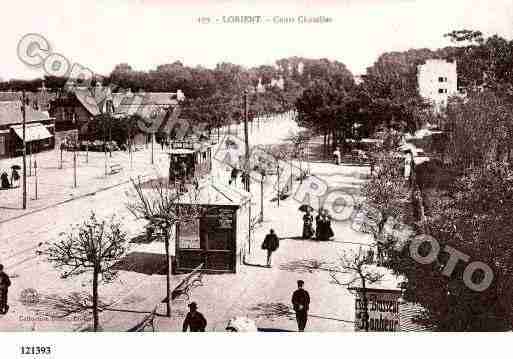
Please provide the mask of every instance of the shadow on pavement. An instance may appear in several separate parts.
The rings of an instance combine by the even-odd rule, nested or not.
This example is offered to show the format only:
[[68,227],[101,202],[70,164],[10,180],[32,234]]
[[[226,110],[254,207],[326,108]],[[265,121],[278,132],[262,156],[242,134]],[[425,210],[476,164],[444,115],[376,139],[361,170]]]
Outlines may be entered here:
[[243,264],[247,266],[253,267],[268,268],[270,268],[266,265],[260,264],[247,263],[249,262],[244,261]]
[[258,331],[261,332],[296,332],[292,330],[281,329],[277,328],[258,328]]
[[338,270],[334,263],[322,260],[312,259],[302,259],[300,260],[294,260],[280,265],[280,269],[293,272],[304,273],[313,273],[317,271],[329,271]]
[[139,252],[132,252],[115,264],[113,267],[114,270],[118,270],[129,271],[144,274],[151,275],[155,274],[160,275],[166,275],[166,258],[164,254],[151,253]]
[[289,306],[283,303],[276,302],[274,303],[259,303],[255,306],[248,309],[253,312],[254,312],[257,318],[265,318],[269,319],[284,318],[288,317],[291,321],[294,314]]
[[152,242],[156,240],[156,239],[149,236],[145,233],[138,235],[130,239],[130,243],[139,244],[147,244]]

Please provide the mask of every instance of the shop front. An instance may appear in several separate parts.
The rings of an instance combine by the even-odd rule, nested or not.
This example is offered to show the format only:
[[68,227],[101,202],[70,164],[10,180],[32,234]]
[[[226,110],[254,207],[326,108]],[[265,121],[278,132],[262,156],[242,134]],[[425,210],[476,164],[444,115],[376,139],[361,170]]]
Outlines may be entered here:
[[[30,123],[25,126],[25,140],[27,147],[27,153],[29,154],[36,153],[53,148],[53,134],[49,131],[53,131],[52,125],[46,126],[40,123]],[[18,156],[23,154],[23,125],[15,125],[10,127],[15,136],[13,135],[14,155]]]

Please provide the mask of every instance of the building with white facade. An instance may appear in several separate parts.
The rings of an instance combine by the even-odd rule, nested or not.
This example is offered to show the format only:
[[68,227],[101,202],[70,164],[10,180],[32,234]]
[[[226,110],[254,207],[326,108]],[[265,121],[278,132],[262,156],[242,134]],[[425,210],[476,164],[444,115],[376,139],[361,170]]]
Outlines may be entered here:
[[280,76],[279,79],[274,79],[276,78],[271,79],[270,87],[277,87],[282,90],[284,90],[284,80],[283,76]]
[[446,108],[449,98],[458,94],[457,73],[457,66],[456,62],[450,62],[440,59],[428,59],[426,63],[417,67],[417,79],[419,95],[433,104],[433,109],[435,113],[440,114]]

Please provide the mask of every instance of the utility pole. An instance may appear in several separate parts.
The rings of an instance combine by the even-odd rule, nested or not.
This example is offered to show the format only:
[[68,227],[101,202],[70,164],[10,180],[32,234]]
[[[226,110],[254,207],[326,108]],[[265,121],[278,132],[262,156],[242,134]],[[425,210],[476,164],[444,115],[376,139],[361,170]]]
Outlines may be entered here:
[[74,188],[78,187],[77,186],[77,161],[76,148],[75,146],[73,153],[73,159],[74,177]]
[[[37,201],[38,197],[38,183],[37,166],[37,153],[34,158],[34,165],[35,183],[35,198]],[[38,137],[38,144],[39,142],[39,135]]]
[[133,143],[132,138],[132,122],[131,118],[129,121],[130,121],[128,131],[129,131],[128,140],[129,153],[130,163],[130,169],[132,169],[132,147]]
[[32,143],[30,143],[29,148],[29,152],[28,156],[29,160],[29,177],[33,176],[32,175]]
[[106,131],[105,118],[106,117],[102,116],[103,128],[103,136],[104,142],[103,140],[104,148],[105,168],[105,177],[107,177],[107,160],[106,143]]
[[280,202],[280,172],[279,161],[277,161],[277,204],[279,208]]
[[37,162],[35,159],[34,163],[35,175],[35,198],[37,201],[38,197],[38,184],[37,167]]
[[63,167],[63,147],[61,142],[60,147],[60,159],[59,168],[62,169]]
[[252,206],[251,195],[249,198],[248,221],[248,253],[251,254],[251,237],[252,230],[251,211],[251,204]]
[[263,169],[261,172],[260,192],[260,220],[262,223],[264,219],[263,200],[263,186],[264,182],[265,172]]
[[153,131],[151,134],[151,164],[154,164],[154,142],[155,134]]
[[249,162],[249,145],[248,122],[248,89],[244,90],[244,124],[245,146],[245,190],[250,193]]
[[22,113],[22,135],[23,149],[22,147],[23,155],[23,200],[22,198],[23,204],[23,209],[27,209],[27,191],[26,164],[26,118],[25,101],[26,103],[25,95],[25,91],[23,91],[22,94],[22,107],[21,105]]
[[112,117],[109,115],[108,114],[109,118],[109,157],[112,158]]

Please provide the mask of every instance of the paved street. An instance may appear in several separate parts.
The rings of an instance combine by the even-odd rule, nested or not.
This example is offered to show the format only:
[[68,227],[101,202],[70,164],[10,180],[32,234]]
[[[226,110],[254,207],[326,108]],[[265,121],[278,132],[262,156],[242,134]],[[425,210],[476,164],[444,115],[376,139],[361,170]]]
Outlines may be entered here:
[[[365,235],[352,231],[347,222],[334,223],[335,240],[330,242],[303,241],[297,238],[301,233],[302,213],[298,211],[299,203],[290,197],[278,205],[266,198],[264,223],[256,229],[245,264],[240,265],[236,275],[204,275],[203,286],[192,290],[190,300],[198,301],[200,309],[209,321],[208,330],[222,331],[231,317],[241,315],[254,318],[260,328],[272,330],[296,330],[296,325],[290,313],[290,298],[298,279],[303,279],[312,296],[311,315],[307,330],[337,331],[352,330],[354,299],[347,289],[332,283],[329,270],[335,268],[341,251],[369,243],[370,239]],[[144,223],[135,221],[126,208],[130,186],[120,175],[117,186],[50,208],[2,223],[1,227],[3,244],[0,250],[0,257],[13,281],[10,293],[11,310],[0,322],[1,330],[76,330],[83,327],[84,318],[79,316],[71,320],[40,320],[36,322],[25,320],[35,315],[34,309],[19,302],[23,289],[36,288],[41,295],[54,297],[61,301],[70,294],[90,291],[90,276],[86,275],[64,280],[59,278],[59,273],[43,258],[35,254],[38,243],[56,240],[74,224],[81,222],[92,209],[102,216],[115,215],[122,220],[126,229],[133,238],[142,232]],[[117,280],[100,288],[100,299],[111,304],[110,310],[101,313],[100,323],[105,330],[126,330],[141,321],[164,297],[165,283],[163,275],[141,273],[135,270],[121,270]],[[311,163],[311,171],[333,185],[353,189],[355,194],[368,169],[363,167],[346,167],[323,163]],[[295,124],[289,120],[270,122],[260,130],[267,135],[253,136],[269,143],[275,143],[286,137]],[[265,262],[265,252],[259,249],[264,236],[273,227],[281,238],[280,248],[273,259],[273,268],[261,267]],[[158,330],[180,330],[187,303],[183,301],[174,301],[172,319],[158,316],[156,323]],[[146,256],[161,255],[164,248],[161,242],[147,243],[132,243],[131,252]],[[155,171],[165,170],[167,163],[162,155],[157,154]],[[173,276],[174,285],[178,284],[183,275]],[[258,198],[258,186],[254,184],[252,193]],[[164,306],[160,305],[157,313],[164,313]],[[148,152],[140,152],[140,157],[147,156]],[[52,306],[48,305],[47,313],[52,311]]]

